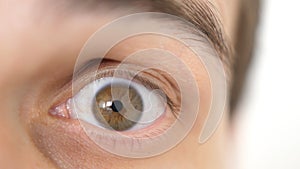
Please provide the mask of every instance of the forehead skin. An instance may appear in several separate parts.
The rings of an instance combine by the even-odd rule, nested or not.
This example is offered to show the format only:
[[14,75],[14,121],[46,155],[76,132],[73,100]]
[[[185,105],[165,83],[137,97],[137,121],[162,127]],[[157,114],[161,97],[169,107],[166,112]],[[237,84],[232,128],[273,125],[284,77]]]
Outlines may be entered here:
[[[81,48],[89,37],[100,27],[113,19],[126,14],[150,10],[148,7],[142,4],[137,4],[130,6],[121,6],[113,10],[104,5],[100,5],[90,10],[82,9],[90,7],[88,4],[78,7],[71,7],[68,0],[60,1],[48,1],[32,0],[22,1],[10,0],[12,1],[0,0],[0,20],[1,24],[0,33],[0,61],[1,65],[0,70],[0,111],[1,115],[0,122],[0,168],[55,168],[54,165],[37,150],[32,143],[23,126],[26,122],[20,114],[18,108],[24,98],[23,97],[35,84],[52,78],[69,76],[67,72],[72,72],[78,54]],[[224,33],[230,44],[235,37],[236,23],[239,0],[213,0],[209,1],[215,6],[216,13],[218,13],[224,29]],[[213,163],[208,159],[222,159],[222,153],[219,152],[225,140],[226,130],[225,131],[226,121],[223,124],[219,129],[210,142],[194,150],[202,153],[198,156],[204,160],[200,165],[210,169],[219,168],[222,164]],[[149,162],[149,164],[158,163],[162,163],[169,158],[166,155],[164,158],[155,162]],[[143,167],[143,162],[138,163]]]

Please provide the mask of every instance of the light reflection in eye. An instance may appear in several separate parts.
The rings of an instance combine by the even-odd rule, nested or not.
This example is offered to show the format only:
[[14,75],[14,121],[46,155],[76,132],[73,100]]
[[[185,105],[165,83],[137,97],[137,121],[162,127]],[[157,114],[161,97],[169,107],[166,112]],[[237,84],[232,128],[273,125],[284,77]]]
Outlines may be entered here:
[[[98,79],[82,88],[71,100],[71,102],[76,103],[76,109],[81,112],[76,112],[79,119],[102,128],[105,129],[110,129],[118,131],[133,131],[146,128],[150,126],[158,120],[166,112],[167,100],[161,92],[157,92],[157,89],[150,89],[141,84],[126,79],[113,77],[107,77]],[[71,106],[70,111],[74,111]]]

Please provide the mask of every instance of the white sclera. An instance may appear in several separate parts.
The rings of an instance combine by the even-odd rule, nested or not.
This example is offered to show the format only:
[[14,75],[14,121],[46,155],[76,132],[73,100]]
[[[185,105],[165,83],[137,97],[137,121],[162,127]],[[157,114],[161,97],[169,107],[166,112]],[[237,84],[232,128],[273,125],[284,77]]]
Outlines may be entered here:
[[[140,96],[142,100],[143,105],[143,109],[144,109],[140,118],[135,125],[128,130],[136,130],[144,128],[150,125],[162,115],[165,111],[167,105],[165,101],[162,96],[153,90],[149,89],[142,85],[135,82],[130,81],[126,79],[111,77],[106,78],[102,78],[95,81],[87,85],[83,88],[71,99],[70,110],[72,112],[79,112],[81,113],[71,115],[72,118],[77,118],[99,127],[103,128],[107,128],[107,124],[101,124],[95,117],[93,107],[96,101],[95,97],[97,93],[109,85],[121,85],[130,87],[137,91]],[[132,119],[128,119],[125,115],[128,120],[134,121]],[[126,109],[126,104],[124,108]]]

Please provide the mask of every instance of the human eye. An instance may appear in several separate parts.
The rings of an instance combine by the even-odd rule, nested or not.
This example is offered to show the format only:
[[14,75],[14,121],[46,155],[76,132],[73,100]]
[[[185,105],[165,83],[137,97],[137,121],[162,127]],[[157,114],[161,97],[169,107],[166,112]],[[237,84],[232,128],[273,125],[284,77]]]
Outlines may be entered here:
[[112,61],[104,59],[99,66],[96,59],[96,69],[90,69],[84,70],[78,73],[78,77],[72,82],[75,88],[72,96],[64,100],[63,103],[53,107],[49,112],[52,116],[68,119],[79,120],[81,125],[88,137],[104,150],[117,155],[134,158],[140,158],[153,156],[166,151],[180,141],[184,137],[184,133],[189,128],[179,128],[181,124],[177,122],[187,123],[187,126],[192,126],[195,116],[191,113],[181,113],[182,94],[178,85],[178,80],[174,79],[171,74],[152,66],[146,67],[136,64]]
[[[63,114],[74,119],[78,119],[95,126],[101,130],[110,133],[114,131],[140,138],[151,137],[164,131],[166,127],[171,126],[176,119],[180,102],[180,96],[174,84],[174,80],[166,74],[162,74],[159,70],[145,70],[137,72],[131,68],[137,65],[127,64],[126,68],[118,69],[117,65],[114,61],[115,66],[102,67],[97,73],[94,80],[85,85],[72,97],[68,99],[62,104],[54,108],[49,112],[54,115],[59,115]],[[151,127],[151,131],[146,131]]]

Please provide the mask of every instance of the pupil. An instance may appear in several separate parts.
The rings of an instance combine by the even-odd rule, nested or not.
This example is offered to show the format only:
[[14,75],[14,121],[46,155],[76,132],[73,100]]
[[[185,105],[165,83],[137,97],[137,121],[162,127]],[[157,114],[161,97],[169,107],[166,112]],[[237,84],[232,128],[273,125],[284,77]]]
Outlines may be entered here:
[[119,112],[123,109],[123,105],[121,101],[117,100],[115,101],[113,101],[112,104],[111,109],[115,112]]

